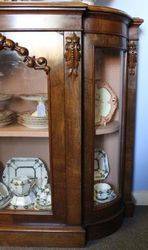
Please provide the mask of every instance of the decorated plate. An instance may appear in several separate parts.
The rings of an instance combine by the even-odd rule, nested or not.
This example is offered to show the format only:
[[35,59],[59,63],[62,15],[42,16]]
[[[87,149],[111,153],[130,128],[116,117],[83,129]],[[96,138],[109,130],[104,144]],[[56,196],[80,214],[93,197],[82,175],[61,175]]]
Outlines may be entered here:
[[111,121],[114,115],[118,105],[118,99],[116,95],[109,84],[107,83],[100,83],[100,81],[96,81],[95,88],[95,124],[96,126],[105,125]]
[[11,183],[14,178],[29,178],[34,184],[34,188],[37,193],[38,189],[47,184],[48,180],[48,175],[45,164],[38,158],[32,158],[22,157],[20,158],[11,158],[6,164],[6,166],[4,170],[2,178],[4,183],[11,189]]
[[108,158],[107,153],[104,151],[99,149],[95,149],[94,164],[94,181],[98,181],[106,179],[109,174],[110,170]]

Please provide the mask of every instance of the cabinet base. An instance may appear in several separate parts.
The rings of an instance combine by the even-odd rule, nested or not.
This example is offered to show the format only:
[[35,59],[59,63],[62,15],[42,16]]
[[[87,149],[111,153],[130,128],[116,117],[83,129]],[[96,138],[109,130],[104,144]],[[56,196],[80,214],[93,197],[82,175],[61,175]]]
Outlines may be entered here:
[[92,240],[93,240],[104,237],[116,231],[122,224],[124,216],[124,209],[121,209],[117,214],[113,216],[106,220],[100,221],[100,222],[88,225],[87,224],[86,231],[86,237],[87,241]]
[[72,226],[74,227],[64,226],[55,226],[53,227],[50,226],[50,228],[46,227],[46,229],[42,227],[42,228],[37,227],[13,226],[8,226],[6,227],[0,226],[0,245],[3,246],[9,246],[32,247],[36,246],[47,247],[83,247],[85,244],[85,230],[80,227]]
[[134,211],[134,200],[125,202],[125,208],[120,209],[120,211],[113,216],[106,220],[99,221],[99,222],[87,225],[84,230],[82,227],[77,226],[55,225],[56,224],[51,225],[47,225],[43,227],[39,226],[11,226],[6,226],[0,225],[0,246],[8,246],[33,247],[37,246],[48,247],[84,247],[87,241],[92,240],[98,239],[113,233],[122,225],[123,220],[124,216],[132,216]]

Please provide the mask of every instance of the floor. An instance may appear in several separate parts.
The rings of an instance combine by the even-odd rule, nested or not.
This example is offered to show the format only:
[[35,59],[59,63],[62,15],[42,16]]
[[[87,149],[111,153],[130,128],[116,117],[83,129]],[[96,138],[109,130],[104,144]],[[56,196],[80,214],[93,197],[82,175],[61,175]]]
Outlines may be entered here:
[[[143,207],[138,207],[136,208],[135,215],[134,217],[129,219],[125,219],[123,226],[116,232],[113,234],[105,238],[101,239],[97,241],[90,242],[85,248],[69,248],[69,250],[89,249],[92,250],[148,250],[148,208],[147,206]],[[25,248],[15,247],[17,248],[11,247],[0,247],[0,250],[46,250],[48,249],[53,250],[57,249],[58,250],[68,250],[68,248],[36,248]]]

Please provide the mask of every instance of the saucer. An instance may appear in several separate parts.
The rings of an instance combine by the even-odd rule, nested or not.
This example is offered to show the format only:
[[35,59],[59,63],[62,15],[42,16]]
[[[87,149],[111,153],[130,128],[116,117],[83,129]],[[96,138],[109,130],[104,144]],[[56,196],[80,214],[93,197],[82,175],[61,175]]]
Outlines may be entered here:
[[103,204],[108,203],[114,200],[117,196],[117,194],[112,190],[108,197],[106,199],[102,200],[98,199],[95,195],[94,193],[94,201],[98,204],[99,203]]

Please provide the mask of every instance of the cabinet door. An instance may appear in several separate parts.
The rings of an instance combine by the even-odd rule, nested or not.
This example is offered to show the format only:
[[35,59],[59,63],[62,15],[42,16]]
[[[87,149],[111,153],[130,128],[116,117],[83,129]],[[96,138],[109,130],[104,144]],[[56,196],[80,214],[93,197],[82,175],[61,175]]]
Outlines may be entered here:
[[[27,48],[29,52],[29,58],[28,54],[21,56],[23,49],[16,44],[14,50],[14,46],[9,46],[10,41],[8,40],[3,44],[5,48],[0,50],[0,109],[0,163],[1,193],[3,194],[0,203],[0,218],[8,223],[24,223],[28,221],[31,223],[38,222],[49,222],[54,221],[65,222],[66,206],[65,147],[65,118],[64,107],[65,103],[64,96],[65,91],[63,49],[63,42],[64,36],[57,32],[30,32],[24,31],[10,32],[3,32],[3,35],[17,43],[21,46]],[[51,73],[47,74],[47,67],[43,57],[47,59],[47,63],[51,68]],[[41,59],[35,61],[34,56]]]
[[96,220],[97,218],[102,220],[114,215],[115,213],[119,212],[122,202],[122,181],[123,161],[124,127],[125,105],[125,77],[124,79],[126,56],[125,47],[118,38],[113,45],[107,36],[102,37],[98,35],[85,35],[84,44],[85,51],[84,54],[85,65],[84,72],[84,161],[85,165],[84,176],[84,193],[85,215],[85,219],[87,222]]

